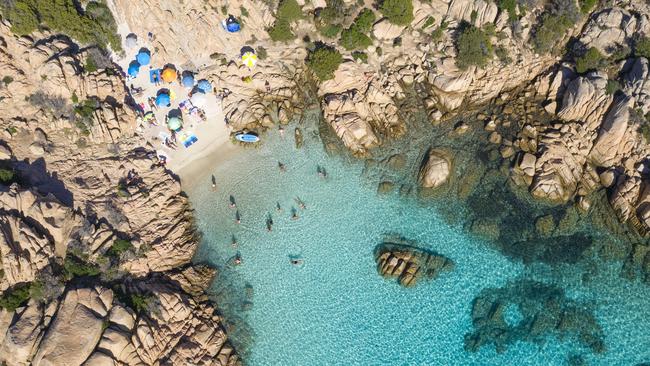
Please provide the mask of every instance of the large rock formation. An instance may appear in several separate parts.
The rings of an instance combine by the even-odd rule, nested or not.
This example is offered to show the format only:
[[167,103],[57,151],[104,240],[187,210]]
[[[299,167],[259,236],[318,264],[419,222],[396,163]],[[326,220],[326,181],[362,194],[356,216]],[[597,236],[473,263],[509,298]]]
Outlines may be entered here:
[[436,188],[441,186],[447,182],[451,173],[452,167],[450,160],[446,155],[439,151],[434,150],[430,150],[423,163],[420,173],[420,178],[419,178],[421,186],[425,188]]
[[396,278],[399,284],[405,287],[413,287],[420,281],[434,279],[438,277],[440,273],[451,271],[454,267],[453,261],[443,256],[402,243],[385,242],[375,250],[375,257],[379,274],[387,278]]

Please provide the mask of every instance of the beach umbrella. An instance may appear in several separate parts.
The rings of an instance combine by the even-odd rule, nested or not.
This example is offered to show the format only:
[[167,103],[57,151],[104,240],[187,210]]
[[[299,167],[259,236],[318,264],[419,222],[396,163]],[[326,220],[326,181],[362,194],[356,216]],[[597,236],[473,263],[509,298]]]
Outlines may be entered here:
[[168,83],[170,83],[177,79],[177,75],[176,70],[170,67],[167,67],[162,71],[161,76],[162,80]]
[[197,85],[197,89],[203,92],[204,93],[208,93],[212,91],[212,87],[211,83],[207,80],[205,79],[201,79],[203,80],[198,81]]
[[231,33],[239,32],[241,28],[241,27],[238,21],[231,15],[230,15],[226,21],[226,30]]
[[194,83],[194,78],[192,74],[188,73],[182,77],[182,85],[187,88],[189,88],[193,87]]
[[248,51],[248,52],[243,53],[241,57],[242,63],[251,69],[254,67],[257,61],[257,55],[253,52]]
[[166,93],[160,93],[156,98],[156,105],[165,107],[170,105],[171,102],[170,95]]
[[144,48],[140,50],[140,52],[136,55],[136,59],[139,64],[143,66],[148,65],[150,62],[150,58],[151,60],[150,52],[146,49]]
[[132,48],[136,46],[137,44],[137,36],[133,33],[131,33],[127,35],[125,41],[125,46],[128,48]]
[[201,107],[205,105],[207,99],[205,94],[201,92],[197,92],[192,95],[192,96],[190,100],[191,102],[194,106]]
[[170,130],[174,131],[178,131],[182,126],[182,121],[180,118],[173,116],[175,117],[169,117],[167,121],[167,126]]
[[138,74],[139,73],[140,65],[137,61],[133,61],[129,64],[128,71],[128,75],[135,78]]

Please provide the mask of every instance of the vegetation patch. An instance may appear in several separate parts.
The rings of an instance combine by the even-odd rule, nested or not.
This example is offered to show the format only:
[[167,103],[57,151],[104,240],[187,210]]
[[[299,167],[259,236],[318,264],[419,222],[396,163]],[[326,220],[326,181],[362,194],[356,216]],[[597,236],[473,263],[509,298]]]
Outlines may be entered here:
[[0,168],[0,182],[6,185],[10,184],[9,183],[13,182],[15,175],[13,170],[11,169]]
[[76,255],[69,252],[66,256],[63,267],[64,277],[66,280],[70,280],[76,277],[91,277],[96,276],[100,274],[100,269],[96,265],[89,263],[85,260]]
[[602,65],[604,60],[604,56],[594,47],[590,47],[581,57],[576,58],[576,71],[579,73],[583,73],[599,69]]
[[372,44],[372,41],[366,33],[369,33],[376,18],[374,12],[369,9],[363,9],[354,20],[350,27],[344,30],[341,34],[341,44],[346,50],[361,49],[366,48]]
[[643,37],[638,40],[635,44],[634,48],[634,52],[635,56],[640,57],[644,57],[648,59],[650,59],[650,38],[646,37]]
[[456,63],[459,68],[464,70],[471,66],[484,67],[492,56],[493,52],[493,47],[489,38],[488,32],[474,26],[468,25],[462,31],[456,42],[457,54]]
[[405,26],[409,25],[413,20],[413,5],[411,0],[383,0],[379,8],[380,12],[387,18],[389,22],[396,25]]
[[122,254],[128,251],[134,251],[134,246],[130,241],[122,239],[117,239],[109,249],[106,253],[109,257],[119,258]]
[[122,51],[121,41],[117,32],[117,27],[114,19],[107,5],[103,2],[91,1],[87,3],[84,10],[73,0],[15,0],[13,1],[3,1],[1,7],[3,17],[10,21],[13,32],[19,35],[28,35],[40,28],[47,29],[67,35],[83,44],[95,44],[103,48],[109,46],[116,51]]
[[580,7],[580,11],[584,14],[587,14],[593,9],[597,2],[597,0],[579,0]]
[[309,53],[306,64],[314,73],[318,78],[321,81],[332,79],[334,73],[338,68],[342,61],[342,55],[334,48],[321,43],[319,43],[314,50]]
[[556,0],[553,4],[553,8],[544,14],[540,22],[533,35],[533,44],[535,51],[541,54],[551,53],[559,43],[559,41],[566,33],[580,18],[580,14],[574,2],[568,1]]
[[291,23],[301,18],[302,18],[302,10],[299,4],[294,0],[282,0],[279,4],[276,13],[276,20],[273,26],[268,31],[270,38],[275,41],[286,42],[296,38],[291,28]]
[[38,298],[38,295],[42,293],[42,285],[38,280],[33,282],[18,284],[13,287],[6,290],[0,296],[0,308],[4,309],[10,312],[14,311],[19,307],[26,303],[31,297]]

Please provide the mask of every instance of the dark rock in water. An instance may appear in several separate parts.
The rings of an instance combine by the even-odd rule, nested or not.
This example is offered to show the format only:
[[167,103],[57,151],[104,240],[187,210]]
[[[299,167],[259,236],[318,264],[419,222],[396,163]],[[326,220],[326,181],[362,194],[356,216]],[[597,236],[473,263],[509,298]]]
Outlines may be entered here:
[[404,155],[402,154],[396,154],[389,157],[386,162],[388,167],[394,170],[403,170],[406,165],[406,159]]
[[384,181],[380,183],[379,183],[377,191],[380,194],[385,194],[389,193],[393,190],[394,186],[394,183],[388,181]]
[[[528,280],[518,280],[503,287],[483,290],[473,302],[472,313],[474,332],[465,335],[465,350],[475,352],[484,345],[494,344],[498,352],[505,352],[508,346],[520,341],[542,344],[548,336],[556,336],[559,340],[568,339],[577,340],[597,354],[605,351],[603,331],[592,312],[584,304],[578,303],[566,297],[562,289],[554,286]],[[514,317],[518,321],[511,321]]]
[[303,144],[303,136],[302,131],[298,128],[296,127],[294,132],[295,144],[296,148],[301,148]]
[[424,250],[410,245],[398,243],[385,242],[375,249],[375,256],[377,263],[377,269],[380,275],[387,278],[397,278],[399,284],[406,287],[413,287],[421,280],[436,279],[441,272],[451,271],[454,267],[453,261],[441,255]]

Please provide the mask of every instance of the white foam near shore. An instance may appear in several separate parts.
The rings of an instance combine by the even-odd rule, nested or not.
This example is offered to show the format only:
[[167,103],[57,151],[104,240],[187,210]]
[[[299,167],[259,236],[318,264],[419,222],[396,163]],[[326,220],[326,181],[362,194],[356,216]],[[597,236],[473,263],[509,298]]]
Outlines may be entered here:
[[[139,74],[136,78],[130,78],[126,81],[127,87],[142,88],[142,92],[132,95],[136,102],[143,107],[145,112],[153,111],[157,120],[157,125],[151,125],[145,122],[140,122],[136,132],[144,139],[143,144],[150,144],[159,154],[167,157],[167,167],[176,174],[190,178],[194,169],[188,169],[192,163],[212,155],[219,150],[219,156],[231,149],[229,127],[225,124],[221,101],[213,92],[208,92],[205,104],[202,108],[205,113],[206,120],[202,121],[199,117],[183,112],[183,128],[175,150],[164,145],[164,139],[160,136],[171,135],[165,123],[165,116],[172,110],[178,108],[180,103],[189,99],[189,93],[191,89],[183,87],[179,82],[166,83],[162,82],[158,86],[150,81],[150,66],[154,69],[161,69],[168,64],[176,65],[179,75],[183,70],[178,69],[179,60],[173,60],[163,59],[157,55],[154,48],[148,41],[146,34],[137,34],[138,40],[136,47],[126,48],[124,56],[114,60],[124,71],[128,70],[129,65],[134,59],[141,48],[147,48],[151,53],[151,65],[141,66]],[[147,101],[149,97],[156,97],[158,91],[163,88],[168,89],[174,97],[170,107],[160,107],[152,110]],[[195,135],[198,140],[188,147],[183,146],[181,137]],[[117,28],[123,40],[130,32],[126,24],[120,23]],[[194,80],[200,80],[202,75],[198,73]]]

